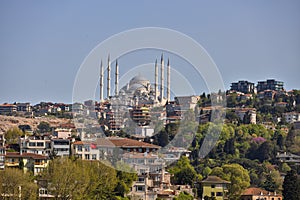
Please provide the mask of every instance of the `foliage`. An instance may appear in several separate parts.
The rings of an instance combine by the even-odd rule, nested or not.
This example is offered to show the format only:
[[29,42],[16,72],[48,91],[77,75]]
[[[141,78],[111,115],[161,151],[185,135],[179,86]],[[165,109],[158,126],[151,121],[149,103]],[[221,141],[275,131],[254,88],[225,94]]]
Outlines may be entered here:
[[32,181],[29,173],[23,173],[23,170],[12,168],[7,168],[4,170],[0,171],[0,194],[12,195],[11,198],[6,198],[9,199],[19,199],[19,198],[31,200],[37,199],[37,185]]
[[290,170],[285,177],[283,184],[283,195],[284,199],[289,200],[299,200],[300,198],[300,181],[298,177],[297,176],[296,172],[294,170]]
[[13,144],[18,143],[18,141],[19,137],[23,135],[23,132],[19,129],[20,128],[14,127],[8,130],[7,131],[5,134],[6,143],[9,144]]
[[184,185],[186,184],[193,185],[197,178],[197,174],[195,170],[191,164],[188,158],[184,156],[182,156],[178,161],[175,166],[171,167],[169,170],[173,175],[174,173],[174,183],[177,184]]
[[225,180],[232,182],[229,186],[229,199],[234,199],[232,200],[239,199],[239,198],[241,194],[246,188],[250,186],[250,179],[248,170],[244,169],[241,165],[237,164],[226,164],[221,167],[217,167],[213,169],[211,174],[214,175],[218,176],[224,179]]
[[73,160],[66,158],[57,158],[52,161],[47,169],[42,176],[42,178],[48,180],[48,191],[57,198],[64,199],[107,199],[111,198],[115,187],[117,182],[116,173],[114,169],[107,166],[100,162],[96,161]]
[[46,133],[51,131],[51,128],[49,123],[44,121],[41,121],[37,127],[39,129],[40,133]]
[[194,199],[193,196],[185,192],[181,192],[178,196],[179,197],[175,197],[172,199],[177,200],[193,200]]

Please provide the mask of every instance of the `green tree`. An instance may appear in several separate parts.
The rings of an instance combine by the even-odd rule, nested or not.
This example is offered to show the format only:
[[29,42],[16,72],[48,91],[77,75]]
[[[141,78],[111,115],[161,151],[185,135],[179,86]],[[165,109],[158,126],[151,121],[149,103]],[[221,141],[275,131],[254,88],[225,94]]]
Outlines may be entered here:
[[175,197],[174,200],[192,200],[195,198],[193,196],[185,192],[181,192],[178,196],[179,197]]
[[37,199],[37,186],[33,181],[31,178],[29,173],[23,173],[23,171],[19,169],[11,168],[7,168],[4,170],[0,171],[0,194],[8,195],[3,199],[25,199],[31,200]]
[[228,186],[229,190],[229,195],[228,193],[229,199],[235,200],[239,200],[241,194],[246,188],[250,186],[250,179],[248,170],[244,169],[241,165],[237,164],[226,164],[221,167],[217,167],[213,169],[211,175],[215,175],[220,177],[226,180],[231,182],[232,183]]
[[19,129],[20,128],[14,127],[8,130],[7,131],[5,134],[6,143],[9,144],[13,144],[18,143],[18,141],[19,137],[23,135],[23,132]]
[[298,177],[297,176],[296,172],[294,170],[290,170],[285,177],[283,184],[283,196],[285,200],[300,200],[300,181]]
[[193,185],[198,176],[195,170],[191,164],[188,158],[184,156],[182,156],[178,161],[174,167],[170,168],[170,170],[169,171],[174,174],[174,180],[175,184],[179,184],[184,185],[186,184]]
[[37,127],[39,129],[40,133],[44,133],[52,131],[51,130],[51,128],[49,123],[44,121],[41,121]]
[[52,160],[47,169],[43,172],[42,178],[48,180],[49,184],[48,187],[48,191],[58,199],[66,200],[71,199],[107,199],[111,198],[117,181],[116,176],[116,171],[112,168],[107,166],[100,162],[96,161],[72,160],[68,158],[57,158]]

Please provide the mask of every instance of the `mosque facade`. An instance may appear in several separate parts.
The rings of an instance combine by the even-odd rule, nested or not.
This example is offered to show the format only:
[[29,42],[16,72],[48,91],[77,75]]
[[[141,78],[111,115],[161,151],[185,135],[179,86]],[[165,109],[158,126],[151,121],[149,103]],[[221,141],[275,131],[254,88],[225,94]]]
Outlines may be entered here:
[[107,74],[106,77],[107,81],[106,84],[107,90],[106,99],[104,99],[104,86],[105,88],[104,79],[104,67],[101,61],[100,74],[100,102],[104,102],[106,100],[116,99],[124,105],[131,106],[143,105],[156,106],[165,105],[167,101],[170,101],[170,63],[168,58],[167,67],[167,75],[166,79],[167,84],[165,89],[164,83],[165,77],[164,69],[165,67],[163,55],[162,54],[160,65],[156,60],[154,68],[154,75],[155,81],[154,85],[146,78],[140,74],[135,76],[124,86],[119,90],[119,68],[118,61],[116,61],[115,70],[115,88],[114,95],[111,95],[111,64],[110,59],[108,56],[107,71],[106,69]]

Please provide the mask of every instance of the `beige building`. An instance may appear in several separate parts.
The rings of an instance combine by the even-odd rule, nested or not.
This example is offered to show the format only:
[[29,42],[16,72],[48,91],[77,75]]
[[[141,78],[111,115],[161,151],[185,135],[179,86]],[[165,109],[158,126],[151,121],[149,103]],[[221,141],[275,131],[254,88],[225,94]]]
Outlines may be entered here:
[[282,195],[275,192],[271,192],[264,190],[260,188],[259,188],[252,187],[247,189],[242,193],[241,198],[241,200],[282,200]]

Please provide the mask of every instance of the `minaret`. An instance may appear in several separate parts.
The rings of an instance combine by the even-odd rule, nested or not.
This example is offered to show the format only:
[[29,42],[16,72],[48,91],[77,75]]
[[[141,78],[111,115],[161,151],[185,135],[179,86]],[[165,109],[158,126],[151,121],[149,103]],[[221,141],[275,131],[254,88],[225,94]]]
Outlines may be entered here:
[[118,96],[118,92],[119,88],[118,90],[119,75],[119,69],[118,62],[116,59],[115,73],[115,96]]
[[156,58],[155,65],[155,101],[157,101],[158,97],[158,67],[157,60]]
[[170,101],[170,65],[169,60],[168,58],[167,69],[167,100]]
[[164,93],[164,66],[163,53],[161,56],[161,86],[160,91],[161,103],[163,101]]
[[103,102],[103,94],[104,80],[104,73],[102,60],[101,59],[100,72],[100,102]]
[[110,75],[110,69],[111,71],[110,66],[111,68],[110,64],[111,66],[110,59],[110,55],[108,55],[108,60],[107,75],[107,99],[109,99],[110,95],[110,78],[111,80]]

